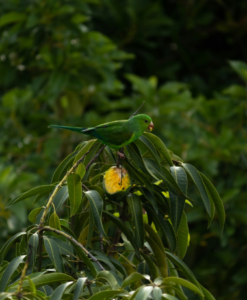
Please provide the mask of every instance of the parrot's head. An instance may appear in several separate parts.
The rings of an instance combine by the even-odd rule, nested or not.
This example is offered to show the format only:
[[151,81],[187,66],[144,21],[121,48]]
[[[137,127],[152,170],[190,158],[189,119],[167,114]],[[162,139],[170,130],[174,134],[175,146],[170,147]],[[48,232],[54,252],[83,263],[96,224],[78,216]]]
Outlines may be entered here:
[[154,127],[154,125],[151,118],[148,116],[144,114],[140,114],[135,116],[130,119],[130,122],[134,124],[135,128],[139,131],[143,132],[148,129],[149,129],[151,132]]

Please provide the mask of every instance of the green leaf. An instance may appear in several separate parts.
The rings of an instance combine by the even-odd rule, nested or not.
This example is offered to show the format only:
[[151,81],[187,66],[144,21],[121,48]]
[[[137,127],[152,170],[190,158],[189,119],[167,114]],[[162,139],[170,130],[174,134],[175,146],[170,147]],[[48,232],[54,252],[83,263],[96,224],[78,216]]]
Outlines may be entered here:
[[83,291],[84,285],[87,279],[86,277],[81,277],[83,278],[79,278],[77,281],[76,286],[73,297],[73,300],[78,300],[82,291]]
[[[171,261],[167,258],[167,261],[169,269],[169,275],[173,277],[179,277],[178,273],[175,267]],[[176,285],[176,289],[173,285],[172,289],[174,290],[181,300],[187,300],[187,297],[186,297],[182,288],[180,285]]]
[[63,176],[65,172],[63,171],[66,171],[68,166],[71,161],[75,156],[77,153],[77,151],[68,155],[60,164],[55,171],[53,175],[51,183],[53,183],[61,181]]
[[54,264],[55,269],[62,274],[64,271],[63,259],[62,259],[59,247],[55,241],[47,237],[44,237],[44,242],[47,253],[49,257]]
[[111,298],[118,295],[124,294],[127,292],[123,290],[124,291],[114,290],[107,290],[105,291],[101,291],[90,297],[89,300],[103,300],[107,298],[109,299],[111,296]]
[[21,262],[22,264],[24,257],[25,259],[26,255],[22,255],[15,258],[10,262],[4,272],[0,281],[0,292],[4,292],[6,289],[8,283],[11,277],[18,267]]
[[138,248],[135,240],[131,232],[126,226],[121,219],[120,219],[116,217],[112,214],[106,211],[103,211],[104,215],[110,219],[117,227],[118,228],[122,231],[129,241],[133,247],[134,247],[135,251],[137,257],[140,258],[139,248]]
[[43,208],[44,207],[39,207],[34,209],[30,212],[30,213],[28,217],[28,220],[32,223],[36,224],[36,218],[37,216]]
[[[175,232],[177,232],[182,216],[185,202],[185,198],[179,196],[175,194],[169,189],[170,202],[171,206],[171,218]],[[187,192],[187,183],[188,185],[186,173],[182,167],[177,167],[175,166],[170,168],[172,174],[179,187],[186,196]]]
[[146,279],[150,281],[150,279],[148,277],[141,274],[137,272],[135,272],[131,274],[123,281],[122,285],[122,289],[123,288],[132,283],[142,279],[145,280],[146,280]]
[[162,248],[164,247],[162,242],[159,236],[151,226],[147,224],[144,224],[145,230],[156,244],[158,245],[160,249],[164,249]]
[[197,286],[190,282],[184,279],[177,277],[169,277],[164,279],[164,283],[169,282],[170,282],[170,281],[183,286],[193,291],[202,297],[204,297],[203,292],[202,294],[201,288],[200,290]]
[[68,282],[66,283],[65,283],[57,287],[52,294],[49,300],[61,300],[62,297],[65,290],[72,282]]
[[187,218],[185,212],[183,212],[182,218],[178,229],[177,236],[178,251],[177,251],[179,258],[183,259],[187,251],[188,243],[189,228],[188,227]]
[[141,147],[143,147],[143,145],[150,154],[151,154],[153,158],[157,163],[158,166],[160,166],[160,160],[158,156],[157,152],[153,144],[146,136],[142,135],[139,139],[135,141],[135,143],[142,154],[144,154],[141,151]]
[[201,285],[200,286],[202,290],[204,295],[204,299],[207,300],[215,300],[214,296],[206,289]]
[[57,213],[61,207],[66,200],[67,200],[68,196],[68,188],[67,186],[63,186],[63,187],[59,189],[59,190],[55,196],[53,202],[54,205],[55,207]]
[[141,248],[143,248],[144,240],[144,231],[142,206],[141,202],[140,197],[134,194],[129,194],[126,198],[131,211],[134,229],[134,233],[138,247]]
[[67,179],[67,182],[68,188],[70,203],[70,217],[76,214],[80,206],[82,198],[82,192],[81,179],[79,175],[75,173],[70,173]]
[[81,249],[83,248],[81,248],[72,241],[70,242],[72,243],[77,254],[80,260],[81,260],[85,263],[87,267],[90,271],[95,278],[97,274],[97,271],[90,259],[88,257],[86,253]]
[[247,64],[241,61],[229,61],[229,63],[233,70],[236,71],[237,74],[246,82],[247,82]]
[[119,286],[116,279],[115,278],[109,271],[103,270],[105,271],[101,271],[97,274],[96,278],[99,280],[103,280],[108,282],[112,289],[118,289],[119,287]]
[[49,237],[49,238],[54,240],[56,242],[60,249],[61,254],[65,255],[69,255],[74,256],[74,251],[73,246],[65,242],[58,238],[54,237]]
[[102,223],[102,215],[103,205],[103,201],[97,191],[92,190],[90,191],[85,192],[85,194],[90,203],[90,206],[94,220],[95,223],[97,228],[102,235],[107,239]]
[[144,132],[143,135],[149,139],[153,144],[158,151],[166,160],[170,166],[173,166],[173,163],[169,152],[165,145],[160,138],[153,134]]
[[179,187],[177,183],[172,175],[165,167],[161,166],[160,170],[154,165],[156,164],[150,164],[149,167],[152,172],[156,175],[159,180],[163,180],[163,181],[174,194],[181,197],[182,198],[186,199],[187,197]]
[[144,205],[144,206],[148,213],[149,213],[152,215],[153,221],[156,227],[160,229],[167,242],[170,249],[173,253],[175,253],[177,246],[177,241],[175,233],[173,228],[169,221],[170,220],[164,219],[164,215],[159,209],[158,216],[149,205]]
[[5,257],[5,256],[9,250],[13,243],[17,238],[21,236],[26,235],[26,232],[21,232],[16,234],[12,237],[5,243],[1,249],[0,254],[0,265],[1,265]]
[[[28,276],[33,279],[32,280],[36,287],[37,288],[42,287],[40,286],[48,285],[59,282],[74,281],[74,278],[68,275],[63,273],[59,273],[55,272],[56,273],[44,274],[40,275],[34,278],[32,278],[32,274]],[[25,277],[23,284],[23,288],[24,288],[30,285],[27,279]]]
[[158,287],[154,287],[153,292],[153,300],[162,300],[162,290]]
[[216,189],[206,176],[204,174],[200,173],[202,179],[206,187],[208,192],[211,196],[212,200],[214,204],[218,215],[221,231],[223,231],[225,219],[225,212],[223,202],[218,193]]
[[141,288],[138,292],[135,297],[135,300],[146,300],[149,296],[153,290],[153,287],[151,286],[145,286]]
[[152,193],[153,193],[153,187],[149,179],[141,173],[129,163],[127,159],[123,162],[124,167],[126,168],[129,173],[131,178],[136,181],[142,183],[140,184],[144,184],[148,190]]
[[48,192],[52,191],[55,187],[54,185],[45,185],[37,187],[36,187],[20,195],[19,197],[15,198],[8,203],[8,207],[20,201],[24,200],[33,196],[36,195],[46,192]]
[[57,214],[56,213],[55,211],[54,214],[53,212],[49,219],[49,225],[51,228],[55,228],[56,229],[61,230],[61,227],[59,218]]
[[148,255],[143,252],[141,255],[142,255],[142,256],[145,260],[147,264],[151,274],[152,279],[154,279],[158,277],[159,276],[159,272],[157,267],[155,263],[153,261]]
[[201,290],[200,284],[197,281],[193,273],[192,272],[183,261],[176,256],[172,254],[171,253],[166,251],[166,254],[169,259],[176,265],[181,272],[183,272],[184,276],[191,282],[195,285]]
[[210,201],[205,185],[200,174],[197,170],[196,168],[189,164],[182,163],[182,165],[185,169],[192,179],[198,190],[200,194],[209,217],[211,216]]
[[29,263],[27,273],[27,275],[31,274],[33,272],[34,264],[35,266],[36,255],[38,244],[38,235],[39,234],[35,233],[29,238],[28,245],[28,249],[27,256],[29,259]]
[[30,278],[31,277],[26,277],[28,280],[30,288],[30,291],[35,294],[36,294],[36,288],[34,284]]
[[153,252],[154,256],[156,260],[156,264],[161,274],[164,278],[168,276],[168,270],[166,260],[166,254],[163,247],[161,249],[155,242],[151,237],[147,237],[147,235],[145,238],[146,240],[149,244]]
[[80,178],[81,180],[84,176],[86,172],[86,170],[84,164],[81,163],[77,168],[76,173],[77,174],[81,177]]
[[131,159],[133,164],[145,174],[147,171],[146,167],[145,166],[142,158],[138,148],[134,143],[132,143],[126,146],[126,147]]
[[141,192],[143,195],[150,203],[153,207],[156,213],[158,213],[158,207],[154,197],[153,193],[150,192],[147,188],[143,187],[137,187]]
[[26,14],[18,12],[9,12],[11,13],[7,13],[3,15],[2,16],[0,19],[0,27],[4,26],[11,23],[18,22],[25,20],[27,16],[26,15]]

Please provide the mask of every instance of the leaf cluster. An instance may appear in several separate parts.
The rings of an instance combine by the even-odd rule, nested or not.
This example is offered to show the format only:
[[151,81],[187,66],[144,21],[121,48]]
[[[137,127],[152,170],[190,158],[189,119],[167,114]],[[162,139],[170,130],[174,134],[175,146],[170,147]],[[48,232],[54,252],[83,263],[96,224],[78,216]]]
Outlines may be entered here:
[[[187,250],[189,237],[189,231],[184,207],[193,200],[188,196],[188,177],[198,190],[210,225],[216,210],[222,231],[224,225],[225,215],[221,198],[211,182],[193,166],[184,162],[172,153],[158,137],[150,133],[145,133],[138,140],[126,147],[123,165],[129,173],[133,183],[130,193],[120,201],[108,197],[102,186],[104,172],[115,164],[115,153],[109,147],[103,147],[96,139],[79,144],[73,153],[64,159],[54,172],[51,184],[36,187],[10,200],[10,206],[36,195],[35,203],[39,203],[45,199],[46,204],[36,208],[29,214],[29,222],[34,223],[23,232],[15,235],[1,249],[1,268],[0,293],[1,299],[105,299],[161,299],[187,299],[184,288],[191,290],[198,295],[200,299],[215,299],[199,282],[182,260]],[[16,243],[16,254],[14,259],[10,261],[4,260],[11,245],[22,235],[20,243]]]

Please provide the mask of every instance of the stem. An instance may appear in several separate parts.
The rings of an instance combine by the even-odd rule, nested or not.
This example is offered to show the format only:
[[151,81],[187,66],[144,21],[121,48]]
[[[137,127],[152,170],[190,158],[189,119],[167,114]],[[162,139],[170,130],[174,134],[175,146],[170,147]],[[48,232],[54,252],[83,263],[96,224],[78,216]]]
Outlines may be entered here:
[[90,282],[87,286],[91,296],[93,296],[93,292],[91,287],[91,283]]
[[44,227],[38,230],[39,233],[45,231],[50,231],[63,236],[74,243],[75,244],[83,250],[95,263],[97,263],[101,270],[105,270],[104,268],[96,258],[82,245],[73,238],[65,233],[65,232],[52,228],[48,226],[44,226]]
[[30,263],[30,260],[32,252],[32,246],[30,245],[29,244],[30,252],[25,263],[24,267],[22,271],[21,276],[18,287],[16,292],[16,296],[18,300],[22,298],[21,292],[24,279],[25,278],[29,263]]

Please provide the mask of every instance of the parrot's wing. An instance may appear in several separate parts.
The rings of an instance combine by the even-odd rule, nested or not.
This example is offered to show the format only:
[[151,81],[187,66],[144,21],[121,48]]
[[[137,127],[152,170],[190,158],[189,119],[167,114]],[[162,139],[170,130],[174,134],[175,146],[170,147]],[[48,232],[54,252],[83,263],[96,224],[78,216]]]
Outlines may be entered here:
[[112,144],[117,146],[122,144],[127,141],[130,140],[133,134],[133,130],[129,129],[127,124],[126,121],[114,121],[116,122],[112,122],[100,125],[92,128],[88,128],[81,131],[83,133],[91,135],[103,141],[107,144]]

